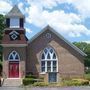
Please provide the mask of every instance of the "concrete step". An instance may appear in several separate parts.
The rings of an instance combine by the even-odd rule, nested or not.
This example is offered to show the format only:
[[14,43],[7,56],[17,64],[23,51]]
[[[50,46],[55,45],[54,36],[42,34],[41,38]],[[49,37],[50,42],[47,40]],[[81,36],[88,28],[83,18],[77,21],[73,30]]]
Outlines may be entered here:
[[3,83],[3,86],[21,86],[22,84],[22,79],[5,79]]

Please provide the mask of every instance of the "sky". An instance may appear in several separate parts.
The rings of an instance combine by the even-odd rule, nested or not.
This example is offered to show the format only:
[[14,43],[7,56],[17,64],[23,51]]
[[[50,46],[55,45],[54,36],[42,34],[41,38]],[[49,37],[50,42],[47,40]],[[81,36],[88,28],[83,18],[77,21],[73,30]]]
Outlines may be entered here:
[[6,14],[11,10],[14,5],[17,5],[21,11],[25,16],[25,22],[26,36],[30,39],[43,29],[45,27],[48,25],[49,25],[64,37],[68,40],[72,42],[85,42],[83,41],[90,43],[90,0],[0,0],[0,14],[6,15],[4,14]]

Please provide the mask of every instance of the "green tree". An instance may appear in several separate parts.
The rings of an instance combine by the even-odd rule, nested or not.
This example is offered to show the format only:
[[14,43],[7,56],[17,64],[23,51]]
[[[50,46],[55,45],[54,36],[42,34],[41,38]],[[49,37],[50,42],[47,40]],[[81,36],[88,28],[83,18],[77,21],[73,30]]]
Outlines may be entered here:
[[[4,28],[6,27],[5,22],[5,17],[4,16],[0,14],[0,44],[1,44],[1,41],[3,36]],[[2,69],[2,46],[0,45],[0,73]]]
[[88,55],[85,57],[85,65],[86,67],[90,67],[90,44],[88,44],[84,42],[73,42],[75,43],[72,43],[80,49]]
[[[6,25],[5,24],[5,17],[4,16],[0,14],[0,41],[2,40],[3,34],[4,29]],[[2,42],[0,42],[0,43],[1,43]]]
[[[1,44],[1,41],[3,36],[4,28],[6,27],[5,22],[5,16],[4,16],[0,14],[0,44]],[[2,60],[2,46],[0,45],[0,60]]]

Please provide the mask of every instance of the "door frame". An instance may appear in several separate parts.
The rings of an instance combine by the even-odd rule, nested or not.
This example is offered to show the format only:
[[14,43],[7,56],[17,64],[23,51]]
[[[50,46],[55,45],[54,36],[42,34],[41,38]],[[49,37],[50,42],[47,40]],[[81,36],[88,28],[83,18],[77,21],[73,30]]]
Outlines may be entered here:
[[[19,78],[20,74],[20,65],[19,61],[9,61],[8,68],[8,78]],[[18,71],[18,75],[19,73],[18,77],[10,77],[10,63],[18,63],[19,70]]]
[[[51,82],[50,82],[50,75],[51,73],[53,75],[54,73],[55,77],[55,83],[56,81],[57,83],[57,72],[49,72],[48,75],[48,83],[49,81],[50,83],[54,82],[54,81]],[[52,76],[51,75],[51,77],[52,77]]]

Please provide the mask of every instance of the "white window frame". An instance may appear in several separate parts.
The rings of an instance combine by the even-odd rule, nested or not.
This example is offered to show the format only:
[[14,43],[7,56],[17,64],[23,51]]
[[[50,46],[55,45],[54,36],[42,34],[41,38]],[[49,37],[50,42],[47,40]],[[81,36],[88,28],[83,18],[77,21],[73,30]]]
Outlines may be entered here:
[[[58,61],[57,56],[55,51],[52,47],[48,47],[44,49],[42,53],[43,54],[44,54],[45,59],[42,59],[42,54],[41,57],[41,65],[43,60],[44,62],[45,60],[45,71],[42,72],[42,64],[41,67],[41,74],[43,74],[47,72],[48,72],[47,67],[47,62],[50,61],[51,63],[51,71],[49,72],[58,72]],[[53,61],[56,61],[56,71],[53,70]],[[47,59],[48,52],[50,55],[50,59]],[[53,54],[55,54],[56,58],[57,59],[53,59]],[[53,52],[51,53],[50,51],[52,48]],[[45,53],[45,50],[47,50],[47,53]]]
[[16,34],[12,34],[11,37],[13,40],[16,40],[17,36]]
[[[15,31],[13,31],[9,33],[10,37],[14,40],[16,40],[17,36],[18,38],[19,33]],[[15,37],[12,36],[15,35]]]
[[[13,51],[9,54],[8,59],[10,61],[20,61],[20,57],[18,53],[16,51]],[[13,59],[10,59],[10,58],[12,54]],[[17,54],[18,58],[19,59],[15,59]],[[13,53],[15,52],[15,56]]]
[[19,28],[20,25],[19,24],[20,20],[19,22],[19,18],[13,17],[15,18],[10,18],[10,28]]
[[19,35],[19,33],[15,31],[13,31],[8,34],[11,35],[15,33],[15,34]]

